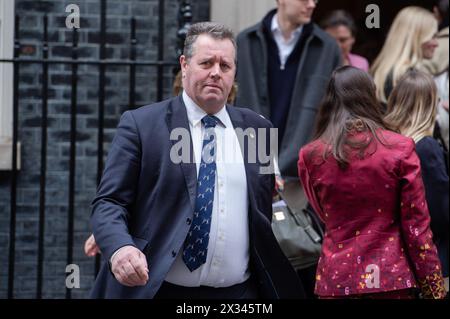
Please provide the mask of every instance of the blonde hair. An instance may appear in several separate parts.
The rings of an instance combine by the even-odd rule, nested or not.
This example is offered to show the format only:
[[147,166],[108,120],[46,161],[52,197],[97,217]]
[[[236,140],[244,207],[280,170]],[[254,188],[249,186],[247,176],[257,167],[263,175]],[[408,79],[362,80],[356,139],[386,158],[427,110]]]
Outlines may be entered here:
[[395,18],[387,36],[384,46],[374,62],[370,71],[373,76],[377,89],[377,96],[380,101],[386,102],[387,98],[385,95],[385,86],[388,76],[392,71],[392,85],[395,87],[400,77],[409,69],[413,67],[420,69],[423,59],[422,44],[432,39],[438,29],[438,25],[437,21],[432,14],[425,9],[414,6],[410,6],[401,10]]
[[398,84],[394,89],[388,100],[387,109],[386,122],[403,135],[413,138],[416,143],[426,136],[432,136],[434,128],[437,110],[438,97],[437,96],[437,87],[431,76],[418,70],[413,69],[406,72],[399,80]]

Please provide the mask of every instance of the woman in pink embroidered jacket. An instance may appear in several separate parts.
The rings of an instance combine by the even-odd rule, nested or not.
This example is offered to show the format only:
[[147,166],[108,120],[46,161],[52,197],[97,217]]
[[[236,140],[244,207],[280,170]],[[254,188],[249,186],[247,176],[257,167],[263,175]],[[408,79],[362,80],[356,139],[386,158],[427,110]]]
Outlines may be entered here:
[[344,66],[334,71],[318,116],[315,139],[300,150],[298,165],[299,175],[308,199],[325,224],[326,232],[317,271],[315,293],[322,298],[412,298],[418,287],[424,298],[443,298],[445,294],[440,263],[429,226],[430,218],[426,202],[419,161],[413,140],[391,131],[383,119],[380,106],[375,93],[375,85],[368,74],[354,67]]

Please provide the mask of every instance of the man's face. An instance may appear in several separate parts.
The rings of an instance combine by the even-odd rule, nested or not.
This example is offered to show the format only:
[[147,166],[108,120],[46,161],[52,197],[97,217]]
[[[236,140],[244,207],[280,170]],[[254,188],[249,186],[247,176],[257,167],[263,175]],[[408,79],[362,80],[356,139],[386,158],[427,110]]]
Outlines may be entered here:
[[326,29],[325,31],[329,34],[336,39],[340,47],[343,56],[347,56],[350,53],[355,40],[349,28],[345,26],[341,25],[333,27],[331,27]]
[[216,113],[224,106],[226,102],[234,81],[236,69],[235,60],[235,49],[233,44],[229,39],[221,40],[217,40],[205,34],[198,37],[194,44],[193,55],[188,61],[184,55],[180,57],[180,61],[183,77],[183,87],[186,92],[196,103],[200,107],[210,114]]
[[286,17],[291,24],[297,25],[301,25],[306,24],[311,22],[311,18],[313,13],[316,6],[316,0],[278,0],[278,10],[282,12],[281,16]]

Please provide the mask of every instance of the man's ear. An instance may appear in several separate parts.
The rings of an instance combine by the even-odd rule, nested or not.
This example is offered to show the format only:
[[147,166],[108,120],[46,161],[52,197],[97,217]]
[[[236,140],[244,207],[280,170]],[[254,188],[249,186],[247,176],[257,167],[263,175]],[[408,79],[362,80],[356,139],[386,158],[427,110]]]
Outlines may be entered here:
[[185,56],[183,55],[181,55],[180,58],[180,64],[182,75],[182,77],[185,77],[186,68],[188,63],[187,64],[187,60]]
[[187,60],[185,56],[186,55],[181,55],[179,60],[180,64],[181,67],[185,66],[187,64]]

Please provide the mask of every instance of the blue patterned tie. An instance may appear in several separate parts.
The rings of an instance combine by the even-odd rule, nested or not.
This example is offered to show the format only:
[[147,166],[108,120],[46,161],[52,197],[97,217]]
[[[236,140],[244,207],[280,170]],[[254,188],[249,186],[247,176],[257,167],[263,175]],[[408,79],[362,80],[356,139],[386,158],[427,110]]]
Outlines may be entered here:
[[216,117],[208,115],[201,119],[205,129],[203,137],[203,143],[201,161],[198,175],[197,188],[197,193],[194,211],[194,216],[191,227],[185,242],[183,254],[183,260],[191,272],[199,267],[206,262],[208,244],[214,196],[216,169],[215,154],[216,140],[215,142],[214,128],[219,121]]

